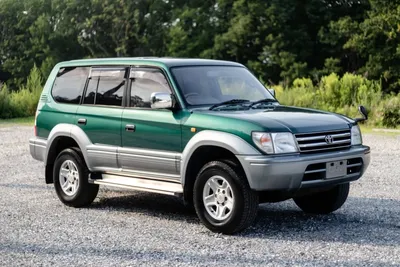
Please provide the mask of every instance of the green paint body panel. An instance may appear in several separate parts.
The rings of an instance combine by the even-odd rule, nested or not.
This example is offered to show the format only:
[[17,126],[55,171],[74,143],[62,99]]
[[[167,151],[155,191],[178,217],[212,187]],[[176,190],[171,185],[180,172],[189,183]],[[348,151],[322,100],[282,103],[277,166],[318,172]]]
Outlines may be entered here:
[[[126,108],[123,114],[121,132],[122,130],[122,147],[130,147],[170,151],[182,151],[181,132],[181,125],[184,115],[183,111],[174,112],[167,110],[139,109]],[[129,132],[125,130],[125,126],[130,124],[136,126],[135,132]]]
[[[240,137],[248,142],[252,145],[251,134],[252,131],[261,131],[264,129],[260,125],[233,117],[214,116],[214,115],[201,112],[194,111],[183,124],[182,129],[182,141],[184,148],[194,134],[200,131],[203,130],[212,130],[224,132],[231,133]],[[196,128],[196,132],[192,134],[191,129],[192,127]],[[212,113],[218,114],[218,112],[214,112]]]
[[75,122],[76,110],[78,109],[78,105],[58,104],[54,102],[44,104],[37,116],[37,129],[39,137],[47,138],[53,128],[58,124],[63,123],[74,124]]
[[[114,59],[93,59],[64,62],[57,64],[50,75],[45,86],[38,106],[37,129],[39,137],[47,138],[51,130],[59,123],[68,123],[76,125],[79,118],[87,118],[87,125],[81,126],[93,143],[129,147],[181,152],[192,137],[201,130],[212,130],[231,133],[243,139],[255,147],[252,141],[251,132],[256,131],[301,133],[348,129],[355,122],[343,116],[315,110],[281,106],[270,109],[266,109],[234,111],[211,111],[203,108],[191,109],[186,108],[169,68],[180,66],[221,65],[245,67],[237,63],[222,61],[193,59],[125,58],[116,58]],[[174,111],[168,110],[138,109],[126,107],[110,107],[62,104],[56,103],[51,96],[51,89],[56,76],[59,69],[65,67],[78,67],[80,66],[149,66],[161,69],[165,74],[181,108]],[[135,132],[126,132],[125,127],[128,123],[136,126]],[[196,128],[196,132],[192,133],[191,128]],[[47,96],[47,100],[43,98]]]
[[[229,118],[247,122],[253,125],[252,128],[255,125],[259,125],[263,131],[270,132],[291,132],[295,134],[298,133],[310,132],[329,131],[341,130],[349,128],[352,121],[341,115],[310,109],[282,106],[282,105],[264,109],[241,110],[239,111],[212,111],[199,109],[194,112],[213,117],[215,121],[224,118]],[[258,131],[255,128],[254,131]]]
[[[80,105],[77,111],[74,123],[75,124],[82,128],[89,138],[94,144],[100,144],[117,146],[121,146],[121,120],[123,108],[112,107],[98,106],[84,105]],[[87,119],[87,125],[81,125],[76,122],[80,119]]]

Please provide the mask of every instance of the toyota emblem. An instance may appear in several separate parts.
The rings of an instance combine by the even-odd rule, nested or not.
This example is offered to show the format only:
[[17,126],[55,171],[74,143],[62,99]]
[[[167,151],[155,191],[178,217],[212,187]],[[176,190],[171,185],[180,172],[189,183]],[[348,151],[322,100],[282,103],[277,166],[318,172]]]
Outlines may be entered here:
[[330,135],[326,135],[325,138],[325,142],[328,144],[332,144],[333,142],[334,141],[332,136]]

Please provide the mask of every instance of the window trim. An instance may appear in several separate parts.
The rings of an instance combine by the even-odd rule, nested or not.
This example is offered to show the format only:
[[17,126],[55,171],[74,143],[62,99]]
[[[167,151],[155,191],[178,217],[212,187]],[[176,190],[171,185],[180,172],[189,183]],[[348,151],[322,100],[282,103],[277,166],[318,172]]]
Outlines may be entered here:
[[[126,106],[126,89],[128,86],[129,80],[130,66],[128,65],[111,65],[113,66],[105,65],[95,65],[88,68],[90,68],[90,69],[85,86],[83,96],[81,100],[80,105],[84,106],[93,107],[100,107],[119,108],[125,108]],[[84,103],[84,99],[86,96],[87,90],[89,83],[93,76],[92,76],[92,70],[94,69],[105,69],[112,70],[112,69],[121,71],[125,69],[125,72],[124,77],[125,81],[123,93],[123,97],[121,102],[121,106],[113,105],[104,105],[96,104],[97,89],[98,89],[99,84],[100,80],[98,81],[96,89],[96,93],[94,101],[94,104],[86,104]],[[99,75],[101,76],[94,76],[95,77],[111,77],[109,76],[103,76]]]
[[[127,76],[126,70],[130,67],[128,66],[114,66],[116,67],[103,66],[93,67],[93,65],[90,69],[89,75],[88,78],[90,79],[93,77],[111,77],[113,76],[102,75],[96,76],[93,75],[94,70],[97,71],[121,71],[125,70],[125,74],[124,76]],[[127,77],[123,77],[125,78]]]
[[130,78],[130,74],[134,69],[137,70],[143,69],[141,70],[145,71],[151,69],[161,73],[164,77],[168,84],[168,88],[170,89],[171,94],[175,99],[175,107],[171,108],[173,109],[171,110],[182,109],[182,105],[180,104],[176,94],[176,92],[166,72],[163,68],[157,66],[147,65],[132,65],[130,68],[128,77],[129,81],[129,85],[127,89],[126,96],[126,108],[128,108],[134,110],[134,109],[141,110],[163,111],[163,109],[154,109],[147,107],[141,107],[131,106],[131,101],[132,82],[133,78]]
[[[86,89],[86,88],[88,81],[88,76],[90,73],[90,66],[63,66],[59,68],[58,67],[57,73],[52,83],[50,93],[52,99],[55,103],[65,105],[81,105],[82,100],[83,100]],[[81,90],[82,94],[81,98],[78,103],[66,103],[57,101],[53,94],[55,83],[58,77],[58,74],[61,69],[63,69],[64,68],[71,68],[75,69],[80,68],[85,69],[85,68],[89,69],[87,76],[86,74],[86,79],[82,89]]]

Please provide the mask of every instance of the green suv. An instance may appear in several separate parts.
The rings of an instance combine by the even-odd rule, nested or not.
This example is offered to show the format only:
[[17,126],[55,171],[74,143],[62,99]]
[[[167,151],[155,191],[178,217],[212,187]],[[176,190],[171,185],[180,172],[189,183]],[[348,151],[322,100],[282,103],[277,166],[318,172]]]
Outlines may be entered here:
[[74,207],[90,205],[96,197],[100,185],[104,185],[178,196],[194,207],[202,223],[212,231],[230,234],[244,229],[255,220],[259,203],[283,201],[292,198],[304,212],[322,214],[333,212],[343,205],[349,193],[349,183],[358,179],[363,175],[370,161],[370,148],[362,145],[361,133],[356,120],[336,114],[314,110],[280,105],[272,91],[266,89],[243,65],[232,62],[212,60],[159,58],[117,58],[113,59],[92,59],[63,62],[55,66],[48,79],[39,101],[35,123],[35,137],[29,140],[32,157],[45,163],[45,183],[53,183],[58,196],[64,204]]

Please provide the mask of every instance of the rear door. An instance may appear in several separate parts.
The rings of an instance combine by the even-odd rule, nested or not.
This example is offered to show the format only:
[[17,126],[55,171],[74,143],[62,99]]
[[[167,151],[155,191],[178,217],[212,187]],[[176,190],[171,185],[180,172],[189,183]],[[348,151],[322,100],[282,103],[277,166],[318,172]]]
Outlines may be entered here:
[[76,124],[82,128],[93,144],[88,149],[88,153],[91,166],[98,169],[109,168],[118,168],[117,159],[117,151],[121,144],[121,119],[123,111],[123,98],[127,83],[128,67],[102,67],[98,68],[92,68],[89,77],[84,97],[81,104],[78,109],[76,115]]
[[153,68],[132,68],[130,72],[130,89],[128,89],[128,107],[123,112],[121,128],[122,134],[122,147],[119,154],[119,162],[123,170],[137,172],[151,177],[156,176],[178,180],[179,166],[181,146],[181,116],[180,111],[174,111],[167,109],[152,109],[150,105],[150,97],[153,92],[165,92],[172,93],[169,83],[161,70]]

